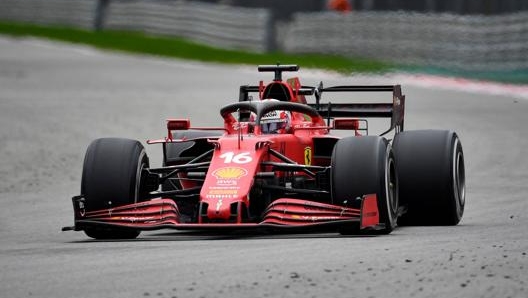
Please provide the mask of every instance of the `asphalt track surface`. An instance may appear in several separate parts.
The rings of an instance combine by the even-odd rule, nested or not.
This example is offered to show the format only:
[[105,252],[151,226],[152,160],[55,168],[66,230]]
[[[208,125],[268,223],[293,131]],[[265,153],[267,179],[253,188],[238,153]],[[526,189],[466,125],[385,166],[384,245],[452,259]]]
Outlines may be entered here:
[[[528,131],[528,100],[507,97],[402,86],[407,98],[406,129],[432,128],[455,129],[461,137],[466,157],[467,194],[466,212],[460,225],[447,227],[401,227],[388,236],[367,237],[363,236],[344,237],[333,233],[281,235],[214,235],[199,233],[164,231],[144,233],[135,241],[91,241],[82,232],[60,232],[61,227],[72,223],[71,196],[79,194],[81,170],[85,147],[96,137],[119,136],[143,140],[164,136],[164,118],[189,116],[196,125],[219,124],[218,108],[238,98],[238,85],[253,83],[270,76],[259,74],[252,68],[203,64],[102,52],[83,47],[28,39],[0,38],[0,297],[361,297],[527,297],[528,249]],[[304,84],[317,84],[321,76],[327,85],[349,83],[370,83],[373,79],[332,75],[300,69]],[[153,145],[147,151],[153,164],[160,164],[160,148]],[[395,83],[389,77],[375,82]]]

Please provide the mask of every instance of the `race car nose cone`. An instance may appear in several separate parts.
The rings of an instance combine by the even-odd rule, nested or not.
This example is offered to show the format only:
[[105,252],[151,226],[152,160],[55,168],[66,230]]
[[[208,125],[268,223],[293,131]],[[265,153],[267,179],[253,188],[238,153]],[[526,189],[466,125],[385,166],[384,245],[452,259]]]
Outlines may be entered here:
[[207,200],[209,201],[207,212],[207,217],[210,219],[223,219],[227,220],[229,219],[231,214],[230,209],[230,202],[222,198],[217,198],[219,199],[211,199]]

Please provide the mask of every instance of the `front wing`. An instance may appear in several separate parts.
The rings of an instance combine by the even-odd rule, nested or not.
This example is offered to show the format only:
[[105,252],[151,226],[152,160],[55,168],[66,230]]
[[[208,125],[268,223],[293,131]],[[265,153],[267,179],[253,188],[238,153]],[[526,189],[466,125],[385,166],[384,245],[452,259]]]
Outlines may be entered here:
[[380,228],[376,194],[363,196],[360,209],[340,206],[299,199],[283,198],[278,199],[269,205],[265,212],[261,222],[257,223],[183,223],[177,205],[172,199],[156,199],[109,209],[94,211],[85,211],[84,206],[84,199],[81,195],[73,198],[75,225],[71,227],[64,227],[62,231],[71,230],[84,230],[88,228],[113,228],[143,230],[173,229],[180,230],[238,230],[245,229],[292,230],[299,231],[306,230],[310,231],[315,230],[337,229],[341,227],[360,230],[367,229],[375,230]]

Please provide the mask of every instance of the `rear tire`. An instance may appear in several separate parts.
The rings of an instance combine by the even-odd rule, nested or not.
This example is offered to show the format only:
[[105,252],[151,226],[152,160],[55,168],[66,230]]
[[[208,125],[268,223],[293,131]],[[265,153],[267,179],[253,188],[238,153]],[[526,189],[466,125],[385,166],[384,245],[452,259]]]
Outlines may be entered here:
[[[142,180],[141,173],[143,168],[148,168],[149,162],[143,146],[139,141],[117,138],[103,138],[94,140],[89,146],[85,155],[80,193],[84,195],[86,211],[91,211],[116,207],[143,201],[148,192],[142,186]],[[97,239],[130,239],[135,238],[139,235],[140,231],[128,229],[102,228],[88,228],[84,231],[89,237]]]
[[461,143],[456,133],[452,131],[432,130],[418,130],[399,133],[394,139],[393,146],[397,163],[397,169],[400,185],[400,199],[409,209],[397,222],[402,225],[455,225],[459,223],[463,215],[465,203],[465,176],[464,157]]
[[[360,208],[361,200],[357,199],[368,194],[376,194],[377,198],[380,217],[380,223],[384,224],[383,228],[374,233],[389,234],[396,226],[398,206],[398,184],[395,166],[395,160],[391,147],[385,139],[377,136],[363,136],[361,137],[349,137],[339,140],[336,144],[332,155],[331,176],[331,190],[333,203],[356,208]],[[342,228],[339,232],[344,234],[358,233],[347,228]]]

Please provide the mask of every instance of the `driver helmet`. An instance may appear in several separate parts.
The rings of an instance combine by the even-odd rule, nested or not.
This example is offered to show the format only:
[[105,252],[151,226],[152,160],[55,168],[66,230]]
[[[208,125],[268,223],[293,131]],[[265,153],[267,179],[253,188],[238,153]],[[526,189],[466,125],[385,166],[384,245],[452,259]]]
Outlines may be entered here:
[[279,110],[275,110],[269,112],[262,117],[260,122],[261,132],[265,134],[269,134],[282,133],[288,131],[290,128],[291,118],[291,114],[289,111]]

